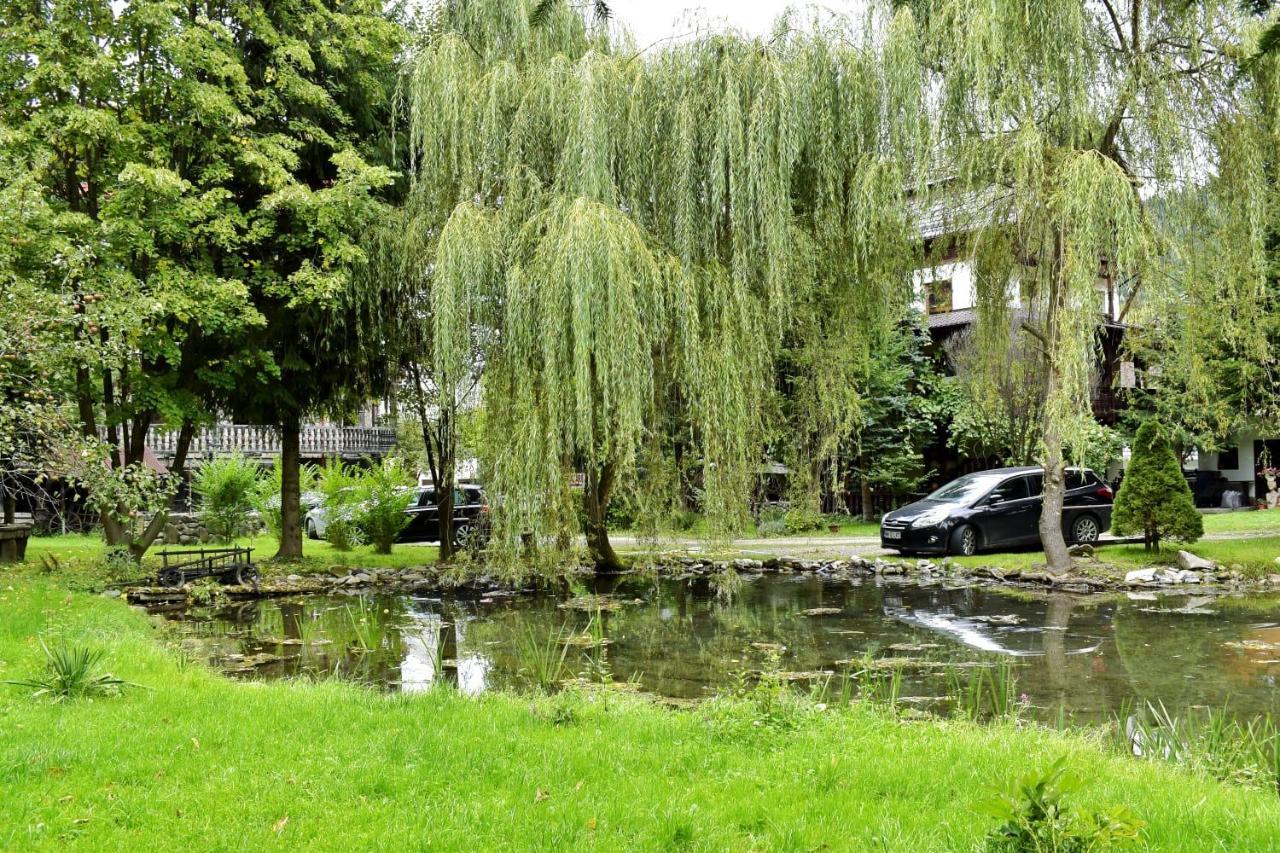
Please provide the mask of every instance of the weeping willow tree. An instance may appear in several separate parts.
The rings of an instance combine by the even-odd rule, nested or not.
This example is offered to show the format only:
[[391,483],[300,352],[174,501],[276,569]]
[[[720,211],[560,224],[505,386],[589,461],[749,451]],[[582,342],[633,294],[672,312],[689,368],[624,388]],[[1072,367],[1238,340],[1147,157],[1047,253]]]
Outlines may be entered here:
[[406,271],[419,276],[434,307],[431,368],[442,377],[483,368],[487,451],[499,547],[518,534],[563,542],[579,522],[569,476],[584,472],[587,540],[599,567],[617,566],[603,521],[611,497],[625,491],[649,514],[669,509],[681,483],[695,483],[702,507],[716,529],[730,531],[743,522],[778,389],[774,373],[784,347],[795,354],[787,381],[805,395],[788,430],[790,452],[803,462],[834,452],[857,412],[858,394],[848,391],[867,370],[869,342],[895,315],[890,309],[909,280],[911,245],[904,198],[929,135],[916,30],[909,12],[870,19],[861,36],[841,20],[793,29],[785,19],[767,40],[724,33],[645,52],[572,4],[496,0],[444,3],[407,88],[413,161],[412,220],[401,246]]
[[[927,2],[929,66],[936,82],[940,164],[935,191],[952,200],[949,233],[966,235],[958,250],[975,265],[980,335],[990,353],[1007,352],[1010,328],[1038,351],[1045,364],[1040,454],[1046,473],[1040,533],[1051,572],[1065,572],[1071,565],[1061,528],[1066,446],[1084,447],[1102,308],[1099,279],[1111,277],[1127,307],[1145,293],[1176,285],[1192,303],[1207,279],[1185,274],[1185,258],[1203,232],[1155,215],[1158,200],[1173,191],[1206,184],[1215,173],[1250,200],[1261,192],[1261,171],[1250,162],[1252,148],[1231,131],[1252,86],[1234,68],[1244,20],[1235,0],[1104,0],[1100,2],[1000,0]],[[1250,238],[1218,249],[1218,292],[1205,302],[1221,305],[1239,292],[1255,293],[1263,284],[1256,220],[1229,226]],[[1216,334],[1226,339],[1249,334],[1247,317],[1224,316]]]

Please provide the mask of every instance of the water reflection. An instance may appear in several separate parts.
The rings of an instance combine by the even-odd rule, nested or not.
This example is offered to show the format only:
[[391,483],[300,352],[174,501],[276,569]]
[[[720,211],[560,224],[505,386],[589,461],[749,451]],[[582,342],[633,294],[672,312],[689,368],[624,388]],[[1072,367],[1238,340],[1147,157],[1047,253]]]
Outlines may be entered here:
[[[165,615],[179,623],[186,645],[238,678],[338,677],[410,692],[425,690],[442,680],[469,694],[518,684],[520,638],[577,635],[581,644],[568,647],[566,669],[597,678],[602,661],[614,678],[666,696],[701,699],[725,687],[737,672],[760,668],[771,646],[783,646],[782,666],[797,673],[829,673],[837,679],[867,659],[890,659],[903,670],[903,695],[936,699],[948,693],[948,667],[1013,662],[1021,692],[1042,717],[1102,718],[1136,700],[1163,701],[1169,708],[1228,704],[1246,713],[1275,709],[1280,653],[1277,597],[1235,598],[1191,603],[1179,598],[1131,599],[1002,593],[985,587],[837,582],[812,577],[766,576],[746,579],[732,600],[724,600],[706,579],[615,582],[596,590],[618,604],[592,627],[593,612],[563,607],[564,599],[553,596],[447,598],[365,595],[339,595],[263,601]],[[588,634],[597,628],[608,639],[604,661],[593,655]]]

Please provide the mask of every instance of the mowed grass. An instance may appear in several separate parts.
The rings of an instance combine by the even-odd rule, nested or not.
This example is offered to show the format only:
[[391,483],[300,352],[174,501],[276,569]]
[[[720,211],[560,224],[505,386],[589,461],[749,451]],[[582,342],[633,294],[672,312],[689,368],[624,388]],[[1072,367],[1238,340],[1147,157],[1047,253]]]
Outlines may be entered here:
[[[233,545],[253,548],[253,559],[267,577],[297,574],[325,573],[353,568],[403,568],[433,564],[438,560],[438,547],[419,544],[396,544],[389,555],[376,554],[371,546],[362,545],[346,552],[335,549],[328,541],[303,538],[303,559],[292,561],[277,561],[273,559],[278,547],[276,540],[269,535],[238,539]],[[28,545],[26,562],[31,565],[42,565],[54,560],[60,575],[84,575],[86,582],[103,580],[102,565],[107,548],[100,534],[67,534],[55,536],[31,538]],[[168,546],[158,543],[145,555],[141,571],[132,573],[139,576],[154,575],[160,564],[160,552],[165,550],[182,551],[198,548],[231,547],[222,543],[211,542],[203,545],[189,546]]]
[[[1280,565],[1274,561],[1280,556],[1280,535],[1226,540],[1203,540],[1187,545],[1169,542],[1158,553],[1147,552],[1142,545],[1104,545],[1097,549],[1097,558],[1104,563],[1122,571],[1127,571],[1153,566],[1175,565],[1177,550],[1186,550],[1225,567],[1238,566],[1241,573],[1250,578],[1257,578],[1272,574],[1280,574]],[[1022,550],[1010,552],[981,553],[973,557],[950,557],[955,563],[973,568],[986,567],[1005,569],[1030,569],[1045,564],[1043,550]]]
[[1220,513],[1211,513],[1202,515],[1206,535],[1224,533],[1274,533],[1280,536],[1280,510],[1257,510]]
[[741,703],[687,711],[664,710],[629,698],[537,698],[495,695],[471,699],[445,690],[405,698],[335,683],[232,683],[162,648],[154,622],[121,604],[37,581],[0,587],[0,679],[27,677],[42,665],[38,639],[102,648],[116,674],[151,689],[57,705],[28,697],[21,688],[0,685],[0,850],[101,849],[768,850],[972,850],[994,823],[974,809],[995,787],[1064,756],[1086,785],[1067,802],[1096,809],[1124,803],[1148,824],[1143,837],[1152,850],[1273,850],[1280,833],[1280,802],[1274,793],[1224,785],[1170,766],[1116,756],[1091,738],[1005,724],[986,727],[960,722],[902,722],[870,709],[812,712],[790,731],[754,726],[751,707]]

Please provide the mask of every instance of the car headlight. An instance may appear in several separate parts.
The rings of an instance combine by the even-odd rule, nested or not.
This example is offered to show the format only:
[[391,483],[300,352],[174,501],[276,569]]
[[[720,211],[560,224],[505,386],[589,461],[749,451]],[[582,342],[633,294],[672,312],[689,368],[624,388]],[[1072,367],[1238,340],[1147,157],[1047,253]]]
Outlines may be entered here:
[[930,510],[914,519],[911,526],[914,527],[926,527],[939,525],[950,517],[950,510],[945,508]]

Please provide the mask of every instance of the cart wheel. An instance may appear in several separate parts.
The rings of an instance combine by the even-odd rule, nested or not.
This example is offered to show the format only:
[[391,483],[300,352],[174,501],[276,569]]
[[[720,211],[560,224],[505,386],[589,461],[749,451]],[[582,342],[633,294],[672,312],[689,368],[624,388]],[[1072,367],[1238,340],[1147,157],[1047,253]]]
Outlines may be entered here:
[[242,566],[237,569],[236,576],[237,582],[242,586],[257,586],[260,576],[259,572],[255,567],[251,566]]
[[185,576],[184,572],[178,569],[165,569],[159,574],[158,579],[160,585],[173,588],[180,588],[185,582]]

